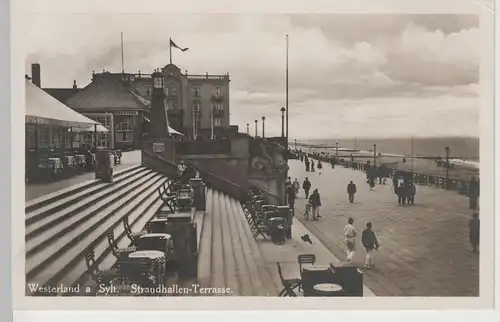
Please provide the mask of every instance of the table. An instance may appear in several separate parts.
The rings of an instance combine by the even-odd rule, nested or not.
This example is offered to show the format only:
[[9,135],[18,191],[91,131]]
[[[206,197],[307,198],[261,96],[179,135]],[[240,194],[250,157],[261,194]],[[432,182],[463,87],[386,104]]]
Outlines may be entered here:
[[315,294],[315,296],[322,296],[326,297],[331,296],[341,296],[342,294],[343,289],[340,285],[332,283],[321,283],[323,284],[318,284],[314,285],[313,289]]
[[[151,268],[155,276],[141,276],[145,279],[148,279],[155,284],[163,284],[165,281],[165,253],[160,251],[154,250],[141,250],[129,254],[128,258],[132,261],[131,265],[134,265],[134,261],[147,261],[151,264]],[[136,278],[140,277],[141,272],[139,272],[132,270],[132,278]]]
[[331,270],[329,265],[312,265],[308,266],[304,266],[301,275],[304,293],[304,296],[313,296],[314,292],[314,286],[319,284],[330,283],[334,282],[334,272]]
[[148,233],[141,236],[140,237],[137,243],[138,250],[152,250],[159,251],[165,254],[167,260],[172,257],[173,251],[173,243],[171,234],[161,233]]
[[165,227],[168,221],[167,217],[158,217],[156,218],[155,218],[150,221],[151,227],[151,232],[154,233],[166,233],[166,227]]

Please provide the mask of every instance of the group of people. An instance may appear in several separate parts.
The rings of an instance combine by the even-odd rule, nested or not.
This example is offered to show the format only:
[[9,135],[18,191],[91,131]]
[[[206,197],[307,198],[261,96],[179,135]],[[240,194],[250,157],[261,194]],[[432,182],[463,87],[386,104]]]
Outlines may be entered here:
[[[319,211],[321,204],[321,197],[318,189],[314,189],[312,194],[309,195],[312,184],[307,176],[302,184],[302,188],[304,191],[305,198],[308,199],[308,203],[306,205],[306,209],[303,215],[308,219],[310,214],[312,214],[312,220],[318,220],[321,216]],[[292,183],[290,176],[288,177],[286,183],[286,195],[288,204],[290,208],[294,211],[295,205],[295,201],[298,197],[301,185],[296,177]]]
[[415,200],[416,189],[416,185],[412,182],[410,182],[406,184],[404,183],[400,183],[398,187],[397,181],[395,181],[394,187],[394,191],[398,198],[398,205],[413,205]]
[[[365,249],[365,259],[364,264],[365,268],[369,269],[375,266],[375,252],[380,246],[376,237],[375,233],[372,229],[372,223],[367,221],[365,228],[362,233],[361,240],[362,244]],[[344,228],[344,239],[346,247],[347,253],[347,257],[346,261],[350,263],[353,259],[356,250],[356,243],[357,231],[354,225],[354,219],[349,217],[348,223]]]
[[[301,161],[305,163],[305,171],[308,172],[315,172],[315,163],[313,159],[309,159],[309,158],[306,154],[305,156],[301,156]],[[322,166],[323,168],[322,162],[318,160],[317,163],[317,165],[318,173],[321,174]]]

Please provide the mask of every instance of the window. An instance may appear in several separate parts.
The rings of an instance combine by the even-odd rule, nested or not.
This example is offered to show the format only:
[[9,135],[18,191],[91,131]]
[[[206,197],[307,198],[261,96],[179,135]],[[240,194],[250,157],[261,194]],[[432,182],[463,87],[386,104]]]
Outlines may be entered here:
[[220,117],[215,117],[214,120],[214,126],[222,126],[222,121]]
[[26,148],[28,149],[32,149],[36,148],[36,142],[35,127],[31,126],[27,126],[26,129]]
[[108,147],[109,145],[109,134],[107,133],[99,133],[97,137],[97,147]]
[[191,86],[192,96],[195,97],[200,97],[201,95],[201,90],[199,86],[193,86],[192,88]]
[[215,103],[214,105],[214,109],[217,111],[222,111],[223,109],[223,107],[221,103]]
[[50,129],[47,127],[39,127],[39,133],[38,137],[39,143],[39,147],[48,147],[50,142],[49,143],[50,132],[49,134]]
[[169,90],[167,86],[164,90],[165,90],[165,95],[169,96],[167,95],[169,95]]
[[221,95],[222,91],[221,93],[221,87],[215,87],[214,90],[214,94],[218,96]]
[[172,87],[171,90],[171,95],[177,95],[177,87]]
[[193,101],[193,111],[199,112],[200,110],[200,102],[198,101]]
[[202,118],[198,117],[196,119],[196,128],[197,130],[201,129],[201,119]]
[[133,127],[130,123],[124,122],[120,123],[116,126],[116,141],[119,142],[133,142],[134,131]]

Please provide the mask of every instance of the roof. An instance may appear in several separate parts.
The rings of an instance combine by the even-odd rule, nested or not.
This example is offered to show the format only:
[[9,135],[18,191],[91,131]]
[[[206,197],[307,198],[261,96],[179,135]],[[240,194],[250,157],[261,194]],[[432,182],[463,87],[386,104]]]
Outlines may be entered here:
[[111,109],[118,110],[137,110],[146,109],[147,105],[133,93],[132,93],[130,89],[123,85],[111,74],[96,78],[88,85],[66,101],[67,105],[76,110],[81,109],[103,109],[107,110]]
[[25,82],[25,104],[26,108],[25,113],[25,122],[29,123],[43,124],[70,127],[87,127],[92,124],[100,124],[92,120],[73,110],[56,99],[26,79]]
[[68,88],[44,88],[43,90],[61,102],[64,103],[71,97],[80,91],[82,89]]

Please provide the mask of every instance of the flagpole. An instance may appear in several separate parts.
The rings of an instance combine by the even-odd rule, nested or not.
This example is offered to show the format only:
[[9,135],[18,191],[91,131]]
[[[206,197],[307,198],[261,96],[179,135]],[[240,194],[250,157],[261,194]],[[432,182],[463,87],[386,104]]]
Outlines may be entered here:
[[121,32],[121,61],[122,69],[122,73],[124,73],[124,56],[123,39],[123,32]]
[[285,103],[286,116],[286,159],[288,163],[288,149],[289,131],[289,127],[288,122],[289,118],[289,114],[288,93],[289,89],[288,82],[288,54],[289,48],[288,35],[286,35],[286,105]]
[[172,42],[170,37],[169,39],[169,60],[171,65],[172,63],[172,44],[171,46]]
[[214,106],[212,103],[211,114],[211,139],[214,140]]

